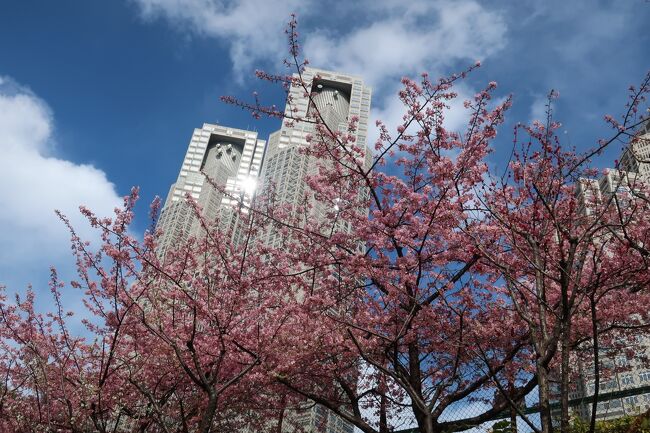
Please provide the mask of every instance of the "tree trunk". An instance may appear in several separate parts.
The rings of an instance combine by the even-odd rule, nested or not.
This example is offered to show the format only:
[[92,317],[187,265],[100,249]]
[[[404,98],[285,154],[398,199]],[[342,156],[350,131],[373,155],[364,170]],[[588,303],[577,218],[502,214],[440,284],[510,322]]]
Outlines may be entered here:
[[216,411],[217,405],[217,396],[213,393],[209,393],[209,397],[208,404],[205,409],[198,429],[198,433],[210,433],[214,416]]
[[552,420],[550,406],[550,398],[549,375],[548,367],[541,365],[538,361],[537,365],[538,385],[538,390],[540,413],[541,429],[542,433],[553,433]]
[[379,433],[389,433],[389,428],[387,418],[387,401],[386,392],[387,390],[385,376],[384,378],[383,373],[380,377],[379,389],[380,395],[380,408]]
[[561,382],[560,393],[561,419],[560,432],[569,432],[569,379],[570,361],[569,363],[570,343],[569,341],[571,329],[570,323],[565,323],[563,333],[562,331],[561,354]]
[[598,339],[598,329],[597,314],[595,296],[593,293],[590,297],[590,306],[592,326],[593,350],[594,376],[594,385],[593,400],[591,404],[591,411],[589,432],[594,433],[596,428],[597,405],[600,388],[599,344]]
[[519,406],[518,401],[515,397],[516,391],[514,383],[511,381],[509,381],[509,387],[508,392],[513,404],[511,404],[509,409],[510,415],[511,433],[517,433],[517,410],[514,405]]

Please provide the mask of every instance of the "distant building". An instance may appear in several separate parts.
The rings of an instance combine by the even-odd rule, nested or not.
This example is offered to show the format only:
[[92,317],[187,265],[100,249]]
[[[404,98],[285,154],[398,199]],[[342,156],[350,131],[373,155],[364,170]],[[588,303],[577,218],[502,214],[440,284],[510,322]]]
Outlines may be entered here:
[[585,178],[580,178],[576,185],[576,193],[578,201],[578,215],[592,215],[597,210],[602,211],[605,205],[610,206],[618,204],[618,206],[625,206],[631,192],[638,190],[641,184],[638,178],[640,177],[634,172],[629,172],[613,169],[606,169],[603,174],[599,179]]
[[640,179],[646,182],[650,182],[650,121],[646,121],[641,131],[623,151],[620,160],[619,166],[623,171],[638,173]]
[[[614,419],[626,415],[635,415],[650,409],[650,393],[640,391],[650,385],[650,365],[646,359],[650,354],[650,338],[645,336],[636,338],[633,348],[625,348],[634,353],[630,360],[623,354],[625,350],[603,347],[600,356],[601,375],[599,389],[599,395],[628,390],[630,395],[623,397],[606,400],[599,398],[595,416],[600,420]],[[625,170],[607,169],[599,179],[581,178],[576,185],[576,192],[578,200],[578,214],[582,216],[595,216],[595,212],[601,212],[608,206],[616,206],[625,207],[632,192],[637,192],[641,185],[641,181],[646,182],[650,181],[650,166],[626,151],[620,165]],[[594,395],[595,384],[593,358],[587,355],[587,361],[579,360],[574,364],[577,368],[576,376],[569,393],[569,400],[585,399]],[[573,406],[571,410],[575,415],[588,420],[591,416],[591,403],[585,401]],[[650,146],[645,148],[638,145],[634,147],[636,155],[647,159]],[[553,420],[559,420],[559,408],[553,411]],[[646,145],[648,136],[646,123]],[[634,143],[643,143],[641,140]]]
[[[171,187],[162,210],[158,226],[164,233],[159,242],[159,254],[163,255],[173,245],[192,236],[200,236],[203,230],[195,212],[184,197],[191,196],[202,209],[202,216],[209,221],[218,221],[220,229],[229,234],[236,243],[240,234],[238,214],[233,207],[250,200],[256,187],[274,185],[276,204],[289,204],[297,206],[303,201],[308,190],[306,176],[318,168],[314,158],[304,154],[300,149],[309,145],[307,136],[317,133],[313,122],[318,111],[327,126],[334,131],[345,131],[353,116],[359,120],[354,134],[357,145],[366,149],[371,90],[360,77],[310,68],[303,72],[307,90],[294,83],[290,89],[288,102],[285,111],[287,117],[298,117],[306,120],[282,124],[281,129],[271,134],[268,142],[259,139],[257,133],[213,124],[206,124],[194,131],[177,180]],[[295,426],[307,433],[353,433],[354,427],[324,407],[307,402],[303,407],[288,414],[286,431],[293,431]],[[326,205],[312,198],[310,204],[316,221],[324,221]],[[275,244],[277,233],[269,228],[262,240],[269,244]],[[336,225],[334,230],[351,230],[347,225]],[[367,149],[365,163],[369,164],[373,157]],[[216,188],[206,180],[205,174],[212,180]]]
[[[650,392],[646,391],[650,384],[650,366],[645,359],[650,351],[650,339],[646,336],[637,338],[632,349],[636,354],[630,359],[619,350],[608,351],[606,347],[602,349],[600,363],[601,367],[599,393],[599,399],[596,410],[596,418],[600,420],[612,419],[627,415],[637,415],[650,409]],[[569,396],[570,400],[587,398],[593,396],[595,391],[594,367],[593,362],[578,361],[576,364],[578,368],[578,374]],[[572,412],[581,418],[588,420],[591,416],[592,403],[585,401],[572,407]],[[631,395],[604,400],[603,395],[626,390]]]
[[613,198],[621,199],[624,203],[626,197],[632,192],[639,192],[642,186],[650,184],[650,121],[647,121],[637,135],[622,152],[619,164],[619,169],[606,169],[600,179],[580,178],[576,186],[576,193],[579,200],[579,214],[587,215],[592,213],[597,204],[606,202]]

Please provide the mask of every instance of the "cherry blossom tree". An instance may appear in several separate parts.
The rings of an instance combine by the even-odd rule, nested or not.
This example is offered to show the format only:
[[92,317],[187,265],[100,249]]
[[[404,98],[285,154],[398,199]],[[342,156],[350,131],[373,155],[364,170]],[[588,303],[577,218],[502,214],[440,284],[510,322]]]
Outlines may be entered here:
[[[648,266],[643,252],[634,247],[648,242],[647,220],[649,208],[643,198],[647,191],[641,183],[623,193],[619,192],[620,180],[612,192],[603,191],[591,181],[582,189],[575,188],[587,181],[582,176],[598,174],[587,166],[589,158],[620,136],[637,130],[646,119],[628,116],[642,100],[650,77],[646,77],[641,89],[631,91],[629,110],[623,123],[617,124],[614,138],[600,143],[599,148],[581,155],[563,149],[555,131],[560,125],[553,120],[551,104],[555,92],[549,95],[546,125],[517,126],[516,141],[520,147],[515,151],[506,177],[485,184],[482,204],[489,217],[485,229],[492,231],[489,242],[479,241],[477,245],[486,261],[493,267],[493,283],[502,283],[512,308],[525,321],[534,353],[543,431],[551,431],[551,415],[550,410],[552,371],[558,375],[561,412],[560,431],[567,431],[569,424],[568,398],[570,376],[576,372],[570,362],[577,349],[589,342],[593,350],[592,355],[598,367],[598,338],[614,338],[619,341],[645,330],[650,322],[648,315]],[[595,422],[595,398],[592,410],[592,430]],[[519,143],[519,130],[528,137]],[[596,370],[596,396],[598,392],[598,370]]]
[[[538,387],[542,423],[541,430],[525,417],[533,431],[551,431],[551,371],[558,372],[562,430],[568,428],[568,398],[571,356],[588,341],[598,357],[598,338],[620,338],[648,327],[647,260],[639,246],[647,244],[647,208],[642,199],[613,207],[617,194],[606,199],[582,215],[576,185],[582,176],[596,173],[588,168],[592,158],[614,141],[637,130],[646,118],[634,116],[648,91],[648,77],[632,95],[623,123],[613,123],[616,135],[585,154],[562,150],[549,107],[547,125],[517,126],[514,146],[518,146],[522,129],[531,138],[515,151],[503,178],[489,172],[486,158],[511,100],[490,107],[494,82],[464,105],[470,112],[468,127],[462,135],[444,129],[444,110],[454,97],[453,84],[471,70],[432,83],[425,74],[419,83],[404,78],[400,97],[405,107],[404,119],[394,135],[378,122],[381,133],[370,165],[364,164],[370,150],[361,148],[354,139],[356,120],[352,118],[347,131],[334,130],[318,115],[302,118],[254,103],[225,99],[258,115],[267,114],[292,122],[313,122],[316,133],[304,152],[318,159],[321,171],[309,179],[314,197],[332,205],[327,221],[345,219],[353,230],[334,232],[312,221],[286,236],[300,239],[291,249],[296,265],[306,276],[303,290],[318,298],[318,310],[308,306],[300,323],[316,320],[310,335],[338,336],[329,346],[320,339],[310,348],[302,339],[294,340],[291,345],[312,351],[312,364],[302,359],[299,371],[280,371],[276,378],[290,389],[328,407],[364,431],[388,431],[388,417],[400,409],[410,412],[422,432],[460,430],[487,420]],[[481,398],[487,389],[495,389],[502,395],[482,414],[460,422],[441,421],[442,414],[456,403]],[[288,29],[292,58],[287,64],[298,72],[284,77],[258,73],[261,78],[301,88],[308,97],[311,83],[304,81],[294,20]],[[348,372],[365,366],[373,367],[366,381]],[[376,410],[374,418],[365,415],[368,408]],[[318,272],[335,279],[318,279]]]
[[277,397],[283,390],[275,390],[258,367],[274,345],[275,335],[291,312],[272,307],[279,292],[265,286],[275,286],[275,269],[262,261],[262,254],[252,248],[234,247],[212,222],[203,221],[210,235],[180,243],[162,259],[155,251],[157,235],[152,227],[140,243],[128,233],[137,196],[135,188],[114,218],[99,218],[86,209],[81,210],[102,234],[102,244],[96,252],[71,229],[73,250],[77,260],[79,279],[70,284],[82,292],[87,316],[85,337],[74,337],[66,323],[70,313],[64,313],[61,301],[61,284],[53,270],[52,289],[56,310],[44,315],[36,312],[32,292],[12,303],[3,297],[0,307],[3,381],[0,408],[4,431],[26,431],[119,432],[123,431],[188,432],[230,431],[243,424],[260,422],[250,418],[250,409],[259,406],[265,409],[262,425],[267,426],[274,415],[272,405],[258,403],[265,393],[250,393],[258,388]]
[[[201,225],[200,235],[176,242],[163,254],[156,248],[163,233],[154,226],[160,202],[152,204],[153,223],[140,242],[129,231],[138,190],[134,190],[113,218],[100,218],[85,208],[81,210],[103,237],[97,250],[71,231],[79,278],[69,284],[82,295],[87,313],[84,336],[74,336],[61,300],[64,287],[53,270],[51,288],[55,307],[51,313],[38,314],[32,291],[14,301],[0,298],[0,427],[9,432],[218,432],[247,427],[255,431],[301,430],[290,416],[307,401],[322,405],[366,433],[388,433],[401,416],[413,419],[421,433],[465,430],[510,410],[515,411],[533,431],[553,431],[550,409],[552,382],[558,378],[562,432],[568,425],[568,392],[573,360],[587,349],[598,359],[600,340],[617,341],[647,329],[650,300],[648,289],[648,193],[644,185],[589,200],[577,193],[582,176],[596,174],[589,166],[593,158],[614,140],[633,135],[645,118],[640,107],[648,90],[648,78],[633,94],[622,123],[609,118],[617,136],[582,156],[562,148],[549,105],[547,125],[516,126],[514,153],[503,177],[491,170],[488,160],[512,100],[492,101],[497,84],[492,82],[465,104],[469,119],[463,133],[445,128],[445,114],[455,97],[454,86],[479,64],[461,73],[435,80],[424,74],[416,81],[404,77],[399,95],[405,109],[401,123],[394,132],[378,121],[380,136],[372,150],[357,142],[355,117],[341,130],[326,123],[314,103],[305,117],[270,106],[223,98],[257,116],[268,115],[312,127],[308,143],[299,150],[312,164],[305,198],[297,205],[283,202],[269,184],[251,200],[242,200],[231,210],[241,222],[237,238],[217,220],[208,220],[192,197],[185,198]],[[298,87],[311,99],[311,82],[305,80],[294,16],[288,27],[290,54],[288,75],[257,74],[260,78],[282,85],[287,92]],[[537,388],[542,426],[522,414],[519,402]],[[478,400],[486,410],[462,421],[448,418],[455,408]],[[207,176],[206,181],[225,195],[229,193]]]
[[[287,358],[289,365],[274,366],[276,379],[290,390],[323,405],[366,432],[388,431],[390,416],[405,411],[410,412],[423,432],[461,429],[481,423],[508,407],[508,400],[502,399],[483,414],[462,422],[442,421],[445,410],[494,387],[495,378],[506,374],[518,376],[528,356],[528,332],[517,324],[519,316],[503,308],[503,301],[486,282],[489,274],[471,234],[484,222],[464,206],[476,201],[476,192],[488,170],[485,158],[511,100],[488,109],[494,82],[467,104],[471,116],[465,135],[444,130],[444,113],[450,100],[456,97],[452,86],[475,67],[466,72],[433,82],[424,74],[420,83],[404,78],[400,97],[405,106],[405,115],[395,137],[380,123],[381,136],[370,164],[366,164],[371,151],[358,145],[355,139],[356,119],[352,119],[346,132],[327,126],[315,108],[311,117],[301,118],[255,102],[249,104],[226,97],[227,101],[260,114],[283,117],[286,121],[312,123],[315,132],[304,152],[316,159],[320,171],[308,179],[315,201],[328,203],[330,211],[325,219],[302,223],[310,209],[293,209],[290,214],[302,216],[288,224],[284,219],[276,230],[284,230],[283,246],[291,257],[289,269],[300,270],[304,281],[295,283],[297,292],[310,294],[291,307],[299,311],[302,331],[308,330],[309,339],[298,333],[290,334],[286,344],[297,352]],[[311,83],[304,81],[301,71],[307,63],[300,61],[295,19],[288,29],[292,58],[287,64],[298,72],[293,75],[281,76],[258,73],[264,79],[300,88],[309,96]],[[536,376],[530,376],[510,397],[520,399],[536,386]],[[506,334],[494,328],[512,322],[512,331]],[[349,231],[332,230],[341,221],[348,223]]]

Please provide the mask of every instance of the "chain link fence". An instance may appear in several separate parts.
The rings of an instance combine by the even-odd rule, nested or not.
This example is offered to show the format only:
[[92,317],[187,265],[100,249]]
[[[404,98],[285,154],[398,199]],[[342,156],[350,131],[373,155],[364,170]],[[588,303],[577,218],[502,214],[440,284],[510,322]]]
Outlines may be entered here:
[[[644,415],[650,408],[650,385],[627,388],[599,394],[597,398],[596,411],[596,420],[601,421],[607,421],[624,417],[635,417]],[[540,427],[539,410],[537,403],[536,392],[531,392],[518,410],[509,409],[480,424],[464,430],[454,430],[469,433],[495,433],[530,432]],[[457,421],[468,420],[482,414],[489,408],[488,404],[476,402],[464,402],[450,408],[444,412],[441,421]],[[570,414],[573,420],[579,422],[586,423],[591,415],[591,410],[594,399],[593,395],[588,395],[569,399]],[[405,417],[397,421],[393,426],[393,433],[419,433],[415,420]],[[550,405],[554,420],[559,425],[560,407],[559,402],[555,402]],[[519,415],[518,412],[524,415],[526,419]]]

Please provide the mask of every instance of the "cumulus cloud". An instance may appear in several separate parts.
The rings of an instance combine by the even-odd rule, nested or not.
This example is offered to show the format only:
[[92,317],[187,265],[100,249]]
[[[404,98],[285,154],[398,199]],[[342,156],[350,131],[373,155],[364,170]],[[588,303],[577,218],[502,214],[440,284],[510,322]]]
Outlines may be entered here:
[[236,72],[249,73],[252,66],[260,59],[282,60],[278,56],[287,51],[286,40],[283,30],[291,12],[299,13],[309,7],[310,0],[287,0],[280,2],[264,0],[238,0],[234,1],[212,0],[132,0],[138,7],[141,15],[145,20],[164,19],[184,32],[223,39],[230,44],[230,57]]
[[[399,79],[403,76],[416,76],[423,72],[429,72],[432,76],[448,74],[459,62],[469,66],[476,60],[487,58],[502,49],[507,41],[505,19],[497,12],[488,10],[473,0],[450,2],[445,0],[404,2],[391,0],[381,0],[373,2],[360,2],[359,10],[350,12],[357,15],[364,11],[372,11],[373,16],[366,24],[353,27],[347,32],[332,32],[321,29],[307,33],[305,37],[305,54],[314,66],[360,75],[374,88],[372,122],[378,119],[383,121],[393,133],[401,122],[406,111],[396,94],[400,90]],[[476,91],[462,83],[454,87],[459,96],[450,103],[450,108],[446,113],[445,127],[454,131],[463,130],[468,118],[467,110],[463,108],[463,101],[470,98]],[[368,141],[372,145],[378,137],[378,131],[372,129]]]
[[385,85],[387,80],[426,71],[436,73],[460,60],[467,60],[469,65],[475,60],[484,58],[501,49],[505,43],[506,24],[503,18],[496,12],[487,10],[475,1],[450,2],[446,1],[416,1],[412,2],[384,2],[376,6],[385,12],[381,18],[343,34],[324,31],[312,32],[306,36],[305,51],[312,64],[361,75],[376,88]]
[[78,212],[78,206],[83,203],[102,215],[109,215],[122,201],[104,172],[90,165],[77,163],[58,158],[53,155],[53,115],[47,104],[27,89],[18,85],[8,77],[0,77],[0,171],[0,195],[3,199],[0,211],[0,283],[23,286],[29,282],[37,283],[43,279],[39,277],[51,265],[68,266],[73,263],[69,247],[69,233],[53,212],[56,208],[68,215],[83,237],[92,239],[93,233]]
[[434,69],[452,64],[460,59],[476,60],[490,55],[502,48],[505,42],[506,23],[498,12],[486,9],[474,0],[446,1],[415,0],[410,2],[388,0],[364,1],[352,5],[336,4],[332,8],[347,9],[336,15],[341,18],[334,23],[327,18],[332,14],[330,8],[311,0],[288,0],[280,2],[270,2],[266,0],[236,0],[227,2],[220,0],[132,0],[137,6],[142,17],[149,20],[163,18],[176,27],[188,33],[218,38],[230,44],[230,56],[235,70],[239,72],[263,61],[277,62],[286,50],[286,38],[282,30],[291,13],[296,12],[301,19],[313,25],[300,28],[306,55],[313,66],[361,75],[376,88],[387,79]]
[[[535,39],[538,44],[546,44],[562,56],[574,62],[583,62],[590,63],[595,55],[602,54],[604,45],[613,42],[620,41],[620,36],[630,24],[632,18],[640,12],[640,5],[633,2],[623,2],[609,1],[599,2],[597,7],[589,2],[566,2],[562,0],[550,0],[543,2],[532,2],[533,12],[520,24],[527,25],[535,20],[553,25],[556,31],[543,35]],[[561,14],[556,13],[559,9],[563,10]]]

